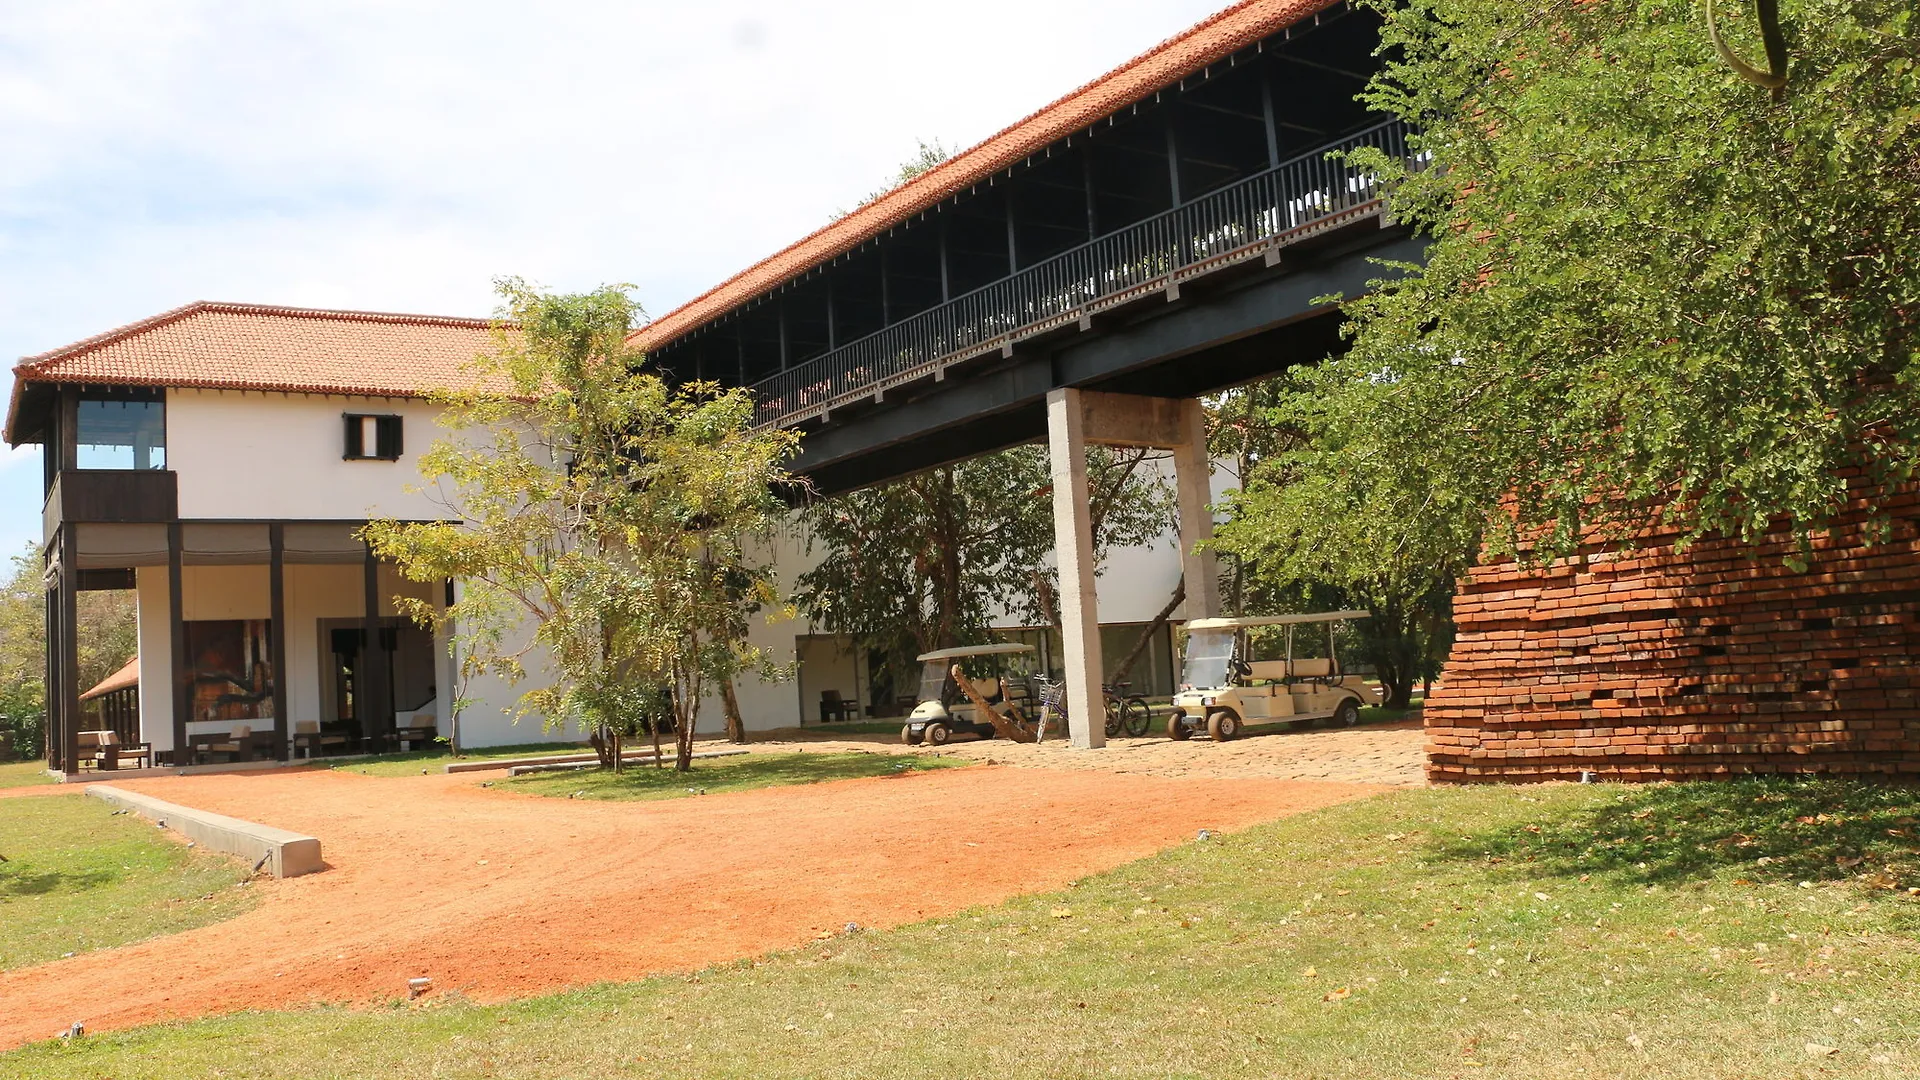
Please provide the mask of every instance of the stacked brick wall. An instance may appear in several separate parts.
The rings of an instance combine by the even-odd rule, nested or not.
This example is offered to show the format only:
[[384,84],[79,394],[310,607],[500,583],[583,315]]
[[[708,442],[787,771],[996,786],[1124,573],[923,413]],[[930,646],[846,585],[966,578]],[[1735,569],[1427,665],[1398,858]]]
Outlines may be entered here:
[[1474,568],[1456,600],[1458,635],[1441,683],[1425,709],[1429,777],[1437,783],[1574,779],[1587,770],[1604,779],[1634,780],[1794,772],[1920,777],[1920,499],[1910,492],[1883,508],[1892,516],[1891,534],[1875,545],[1863,542],[1861,506],[1815,543],[1805,570],[1790,569],[1785,560],[1797,550],[1788,534],[1770,535],[1757,547],[1726,540],[1703,541],[1679,553],[1670,544],[1622,552],[1597,546],[1548,567],[1523,568],[1508,560]]

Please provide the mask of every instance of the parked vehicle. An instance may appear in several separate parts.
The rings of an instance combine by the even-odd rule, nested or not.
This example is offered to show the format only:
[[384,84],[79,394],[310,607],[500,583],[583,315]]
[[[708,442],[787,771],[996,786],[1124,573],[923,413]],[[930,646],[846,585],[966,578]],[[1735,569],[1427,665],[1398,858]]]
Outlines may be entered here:
[[[1360,707],[1377,703],[1378,695],[1357,676],[1345,674],[1339,662],[1334,640],[1337,623],[1369,616],[1364,610],[1320,613],[1193,620],[1189,623],[1185,665],[1166,730],[1170,739],[1183,740],[1200,731],[1217,741],[1233,740],[1250,725],[1282,723],[1297,725],[1322,720],[1348,726],[1358,722]],[[1284,655],[1277,659],[1251,659],[1248,629],[1269,626],[1283,626]],[[1325,657],[1296,657],[1296,632],[1303,644],[1308,634],[1318,636],[1323,626],[1326,639]]]
[[[918,701],[901,732],[902,741],[908,744],[944,745],[956,733],[965,732],[989,739],[997,733],[985,716],[976,716],[977,711],[951,677],[954,664],[981,657],[1000,658],[1035,652],[1029,644],[1001,643],[936,650],[916,657],[923,665]],[[1007,678],[1002,670],[991,675],[973,677],[973,688],[992,705],[1020,702],[1028,696],[1026,678]],[[988,661],[997,668],[1005,660]]]

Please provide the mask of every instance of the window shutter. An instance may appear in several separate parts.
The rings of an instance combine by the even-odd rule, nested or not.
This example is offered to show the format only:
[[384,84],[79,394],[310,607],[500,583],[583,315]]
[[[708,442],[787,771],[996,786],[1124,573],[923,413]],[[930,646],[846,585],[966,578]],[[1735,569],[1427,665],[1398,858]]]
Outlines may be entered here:
[[378,458],[396,460],[402,455],[402,417],[395,415],[379,417],[377,423]]
[[364,456],[361,417],[353,414],[344,414],[345,432],[345,442],[344,457],[348,459],[360,458]]

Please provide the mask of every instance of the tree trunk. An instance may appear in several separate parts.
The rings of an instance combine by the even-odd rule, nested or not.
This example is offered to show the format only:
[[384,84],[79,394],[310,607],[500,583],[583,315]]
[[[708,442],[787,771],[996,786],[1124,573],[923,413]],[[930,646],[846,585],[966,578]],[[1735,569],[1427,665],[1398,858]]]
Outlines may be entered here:
[[963,693],[995,729],[997,734],[1016,743],[1031,743],[1037,741],[1037,731],[1027,731],[996,710],[981,697],[965,675],[960,665],[956,664],[951,668],[951,675]]
[[610,731],[610,739],[612,751],[612,764],[613,770],[617,775],[624,770],[622,738],[619,731]]
[[729,742],[737,744],[745,744],[749,741],[739,709],[733,680],[729,678],[722,683],[722,695],[726,727],[726,735]]
[[1131,668],[1143,654],[1154,635],[1169,622],[1172,613],[1185,598],[1184,576],[1177,583],[1168,602],[1149,625],[1139,636],[1128,655],[1112,673],[1109,681],[1116,684],[1126,680]]
[[603,768],[613,768],[616,758],[610,754],[609,745],[610,730],[605,724],[594,726],[589,738],[589,742],[595,753],[599,764]]

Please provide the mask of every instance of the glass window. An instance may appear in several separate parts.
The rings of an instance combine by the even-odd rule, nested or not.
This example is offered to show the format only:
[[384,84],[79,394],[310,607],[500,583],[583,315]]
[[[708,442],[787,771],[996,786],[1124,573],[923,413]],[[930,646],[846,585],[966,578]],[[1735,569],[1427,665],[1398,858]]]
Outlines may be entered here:
[[164,401],[114,400],[82,400],[78,404],[77,431],[78,455],[76,466],[81,469],[166,469]]

